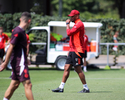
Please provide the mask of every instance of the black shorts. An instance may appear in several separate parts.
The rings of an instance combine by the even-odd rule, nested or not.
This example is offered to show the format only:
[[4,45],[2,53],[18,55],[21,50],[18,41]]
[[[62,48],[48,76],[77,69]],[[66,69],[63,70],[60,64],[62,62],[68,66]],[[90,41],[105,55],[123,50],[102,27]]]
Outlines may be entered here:
[[83,58],[87,58],[87,53],[86,49],[84,55],[83,53]]
[[[67,59],[66,59],[66,64],[70,64],[73,65],[75,67],[75,66],[80,66],[80,65],[83,65],[83,62],[82,59],[84,55],[84,53],[79,53],[79,55],[81,55],[79,56],[75,52],[69,52]],[[81,56],[81,57],[80,56]]]
[[0,58],[3,58],[4,54],[5,54],[4,49],[0,49]]

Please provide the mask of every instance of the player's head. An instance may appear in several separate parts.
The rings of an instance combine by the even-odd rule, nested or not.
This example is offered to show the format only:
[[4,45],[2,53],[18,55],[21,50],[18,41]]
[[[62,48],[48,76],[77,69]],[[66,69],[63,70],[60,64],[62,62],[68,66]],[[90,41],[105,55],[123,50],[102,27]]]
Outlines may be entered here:
[[31,14],[28,12],[23,12],[21,16],[20,21],[27,24],[27,28],[30,24],[31,22]]
[[117,37],[119,35],[119,31],[116,31],[115,34]]
[[75,22],[76,19],[79,19],[79,16],[80,14],[78,10],[72,10],[68,16],[72,17],[69,19],[73,22]]
[[0,34],[4,33],[3,32],[3,27],[0,27]]

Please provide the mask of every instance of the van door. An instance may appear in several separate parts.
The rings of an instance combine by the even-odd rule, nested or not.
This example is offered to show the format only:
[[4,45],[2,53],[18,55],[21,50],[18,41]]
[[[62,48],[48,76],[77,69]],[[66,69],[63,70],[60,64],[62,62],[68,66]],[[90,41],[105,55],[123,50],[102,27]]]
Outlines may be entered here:
[[47,51],[48,43],[47,43],[48,41],[49,27],[34,27],[30,29],[27,33],[29,36],[31,43],[30,42],[29,53],[29,57],[32,65],[33,64],[38,65],[42,64],[46,64],[47,62]]

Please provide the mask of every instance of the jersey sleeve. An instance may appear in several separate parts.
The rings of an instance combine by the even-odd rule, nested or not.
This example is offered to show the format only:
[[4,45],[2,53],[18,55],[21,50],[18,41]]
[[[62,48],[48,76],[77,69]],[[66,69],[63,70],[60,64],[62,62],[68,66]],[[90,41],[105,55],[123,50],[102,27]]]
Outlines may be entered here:
[[30,35],[26,34],[27,42],[28,45],[30,42],[29,36]]
[[8,42],[9,38],[7,34],[6,34],[4,34],[6,42],[7,40]]
[[19,33],[12,32],[11,40],[10,43],[14,45],[16,45],[18,43],[19,37]]
[[113,37],[113,40],[117,40],[117,38],[115,37]]
[[78,23],[74,25],[72,29],[67,29],[67,35],[70,36],[76,33],[80,30],[81,26],[81,23],[79,21]]
[[88,36],[86,34],[86,42],[88,42]]

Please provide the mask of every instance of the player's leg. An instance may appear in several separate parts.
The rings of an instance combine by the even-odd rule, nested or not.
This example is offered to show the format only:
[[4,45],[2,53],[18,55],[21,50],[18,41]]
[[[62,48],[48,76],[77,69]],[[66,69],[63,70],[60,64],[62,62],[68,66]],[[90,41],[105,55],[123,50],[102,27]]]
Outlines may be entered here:
[[74,58],[73,64],[75,69],[75,70],[77,73],[83,85],[83,90],[79,92],[82,93],[88,93],[89,92],[88,85],[87,87],[85,76],[81,68],[81,65],[83,65],[82,57],[83,58],[85,54],[81,53],[80,52],[78,57],[78,55],[74,53],[73,57],[74,55],[73,59]]
[[74,68],[78,75],[80,79],[83,84],[86,84],[85,76],[82,70],[81,71],[81,66],[76,66],[78,67],[74,67]]
[[0,58],[0,64],[2,64],[3,60],[4,59]]
[[3,60],[4,53],[4,49],[0,49],[0,64],[2,64]]
[[60,84],[59,88],[64,89],[64,86],[69,76],[71,67],[73,67],[69,64],[65,64],[64,69],[64,71],[61,84]]
[[84,58],[84,65],[83,63],[84,67],[82,68],[84,68],[84,72],[87,72],[87,67],[86,58]]
[[69,64],[65,64],[64,69],[63,78],[62,76],[62,81],[59,86],[58,88],[51,90],[54,92],[63,92],[64,90],[64,86],[68,78],[70,73],[71,65]]
[[73,67],[69,64],[65,64],[64,68],[63,79],[62,77],[62,82],[66,83],[67,80],[69,76],[71,67]]
[[81,68],[81,66],[77,66],[75,67],[74,67],[76,72],[77,72],[78,75],[83,85],[83,89],[84,88],[81,92],[80,90],[80,93],[88,93],[89,91],[86,81],[85,76]]
[[30,80],[27,80],[22,82],[25,89],[25,94],[27,99],[30,100],[34,100],[32,90],[32,85]]
[[60,84],[58,88],[51,90],[54,92],[63,92],[64,90],[64,86],[69,76],[71,67],[73,67],[71,65],[72,59],[71,61],[72,54],[73,53],[69,52],[66,62],[65,66],[64,67],[64,71],[61,84]]
[[85,53],[83,55],[84,60],[84,64],[82,66],[83,71],[84,69],[84,72],[87,72],[87,64],[86,60],[87,56],[87,51],[85,49]]
[[[11,97],[16,89],[18,88],[19,84],[21,83],[18,81],[17,80],[11,80],[11,82],[7,90],[6,91],[4,96],[4,99],[3,100],[5,99],[5,100],[9,100]],[[6,99],[5,98],[6,98]]]

